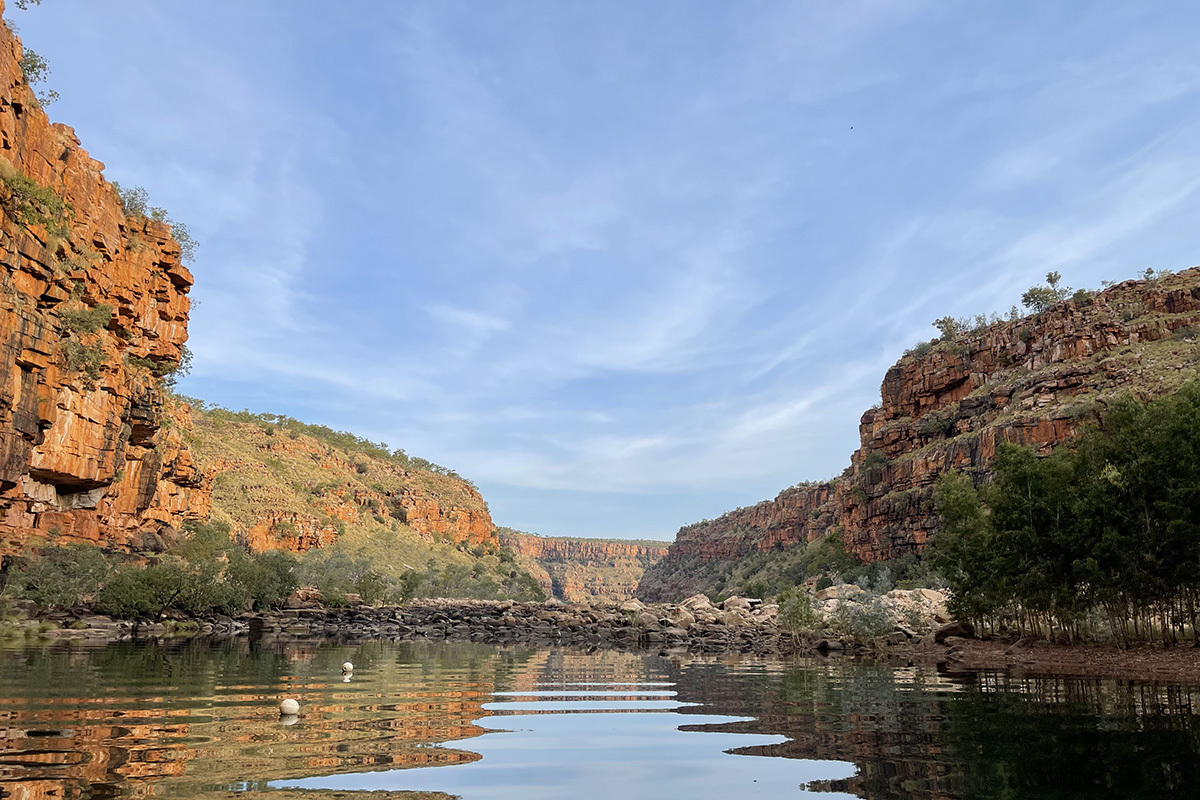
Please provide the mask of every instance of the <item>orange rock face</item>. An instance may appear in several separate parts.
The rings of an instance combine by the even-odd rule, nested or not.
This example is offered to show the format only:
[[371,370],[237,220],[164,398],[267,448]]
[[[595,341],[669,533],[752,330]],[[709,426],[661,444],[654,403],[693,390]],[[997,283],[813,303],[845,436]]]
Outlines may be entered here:
[[[5,28],[0,28],[0,160],[6,178],[0,181],[0,425],[0,552],[12,552],[39,541],[100,543],[141,549],[157,547],[186,518],[207,515],[209,477],[198,469],[178,431],[186,419],[165,420],[161,380],[150,373],[149,362],[178,365],[186,336],[192,276],[180,262],[180,249],[166,224],[144,218],[126,218],[116,192],[102,174],[103,165],[85,153],[71,128],[49,122],[26,83],[19,65],[21,45]],[[23,174],[70,205],[70,212],[30,219],[18,182]],[[72,319],[91,310],[101,318],[98,328]]]
[[503,531],[500,535],[500,543],[514,551],[519,561],[537,580],[547,595],[574,602],[586,602],[590,600],[621,600],[631,598],[646,568],[665,555],[668,549],[667,543],[632,542],[556,537],[546,537]]
[[1200,267],[1164,278],[1120,283],[1090,298],[1070,299],[1039,315],[992,325],[938,345],[924,356],[907,356],[887,371],[881,387],[881,404],[862,414],[859,447],[842,477],[784,491],[777,498],[680,529],[668,554],[645,574],[638,588],[638,597],[667,600],[704,589],[703,566],[811,541],[838,530],[847,549],[866,562],[922,551],[939,524],[932,503],[933,484],[946,469],[962,470],[984,480],[1001,442],[1032,446],[1043,454],[1072,436],[1117,394],[1129,391],[1145,399],[1172,391],[1195,373],[1200,325]]

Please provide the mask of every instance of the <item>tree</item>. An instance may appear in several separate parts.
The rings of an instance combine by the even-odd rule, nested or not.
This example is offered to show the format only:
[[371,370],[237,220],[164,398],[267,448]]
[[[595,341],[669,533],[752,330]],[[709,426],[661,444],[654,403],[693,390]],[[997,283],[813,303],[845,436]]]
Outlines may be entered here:
[[1056,271],[1047,273],[1045,285],[1032,287],[1023,294],[1021,300],[1022,304],[1034,313],[1042,313],[1072,295],[1072,288],[1060,285],[1062,276]]

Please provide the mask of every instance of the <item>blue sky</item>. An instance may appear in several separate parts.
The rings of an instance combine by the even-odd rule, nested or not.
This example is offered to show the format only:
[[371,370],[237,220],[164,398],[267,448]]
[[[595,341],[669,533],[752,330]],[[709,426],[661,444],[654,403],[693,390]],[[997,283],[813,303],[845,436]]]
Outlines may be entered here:
[[113,180],[142,185],[199,239],[191,334],[195,368],[180,390],[226,406],[281,413],[355,432],[452,467],[478,483],[498,524],[550,534],[670,538],[678,526],[775,495],[783,486],[840,473],[857,443],[858,416],[877,400],[883,371],[939,317],[1005,310],[1051,268],[1073,287],[1200,263],[1200,4],[1189,2],[398,2],[278,0],[48,0],[29,11],[8,10],[27,43],[51,62],[52,118],[70,123]]

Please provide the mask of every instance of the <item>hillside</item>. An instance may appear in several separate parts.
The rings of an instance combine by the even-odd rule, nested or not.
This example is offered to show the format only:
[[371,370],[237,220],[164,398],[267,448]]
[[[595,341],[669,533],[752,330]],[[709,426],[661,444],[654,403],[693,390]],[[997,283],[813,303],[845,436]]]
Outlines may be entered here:
[[913,349],[885,373],[879,404],[862,414],[859,446],[844,474],[829,481],[791,487],[771,500],[680,529],[667,555],[644,574],[637,595],[647,599],[676,599],[697,591],[726,592],[755,579],[772,562],[799,559],[798,548],[835,532],[848,552],[867,563],[919,554],[939,524],[931,502],[933,484],[941,473],[951,468],[979,476],[986,473],[1001,441],[1030,446],[1045,454],[1099,416],[1106,403],[1125,391],[1146,399],[1173,392],[1196,372],[1200,326],[1200,267],[1173,274],[1154,274],[1113,285],[1098,293],[1079,292],[1035,315],[969,326]]
[[533,575],[547,595],[571,602],[585,602],[593,600],[623,600],[632,598],[645,569],[667,553],[668,542],[655,541],[561,537],[544,537],[501,528],[499,534],[501,544],[511,549],[517,557],[517,562]]

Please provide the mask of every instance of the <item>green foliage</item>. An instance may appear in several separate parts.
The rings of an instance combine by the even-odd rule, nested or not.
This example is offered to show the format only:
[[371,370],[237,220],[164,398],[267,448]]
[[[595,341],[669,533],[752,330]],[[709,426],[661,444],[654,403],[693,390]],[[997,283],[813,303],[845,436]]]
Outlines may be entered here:
[[916,345],[905,350],[904,355],[905,358],[921,359],[927,356],[933,351],[936,341],[922,341]]
[[807,635],[819,632],[824,624],[817,609],[815,598],[802,589],[788,588],[778,595],[779,611],[778,623],[781,628],[794,636]]
[[884,454],[877,450],[869,450],[864,457],[861,466],[863,471],[869,471],[886,467],[890,463]]
[[[24,48],[22,57],[18,63],[26,82],[32,87],[42,83],[47,79],[51,71],[48,63],[45,58],[31,49]],[[36,93],[37,100],[43,106],[48,105],[59,99],[58,93],[51,89],[44,89]]]
[[842,636],[862,642],[876,641],[890,634],[894,627],[878,595],[870,594],[851,601],[844,601],[839,604],[828,620],[829,627]]
[[106,327],[112,319],[114,308],[109,304],[100,304],[94,307],[77,310],[67,310],[59,311],[59,316],[65,326],[69,331],[80,334],[90,334],[95,333]]
[[1061,274],[1055,271],[1047,273],[1046,284],[1032,287],[1022,295],[1021,301],[1024,306],[1034,313],[1042,313],[1072,295],[1073,290],[1068,287],[1061,285]]
[[1045,459],[1011,444],[998,450],[992,485],[977,489],[969,479],[949,473],[941,478],[934,496],[945,529],[934,539],[930,557],[953,589],[953,608],[958,614],[993,625],[1054,636],[1128,639],[1155,636],[1171,641],[1196,630],[1200,582],[1200,383],[1192,380],[1177,393],[1146,404],[1129,397],[1112,404],[1101,428],[1088,428],[1072,446],[1061,446]]
[[923,436],[945,438],[952,437],[955,433],[958,414],[958,407],[939,409],[928,412],[919,418],[917,425],[918,430]]
[[952,340],[963,330],[964,326],[962,322],[951,316],[946,316],[937,320],[933,323],[934,327],[938,329],[943,340]]
[[4,200],[4,209],[23,225],[41,225],[49,229],[58,227],[73,214],[73,208],[51,189],[43,187],[34,180],[20,172],[7,160],[0,158],[0,182],[7,188],[9,196]]
[[102,369],[106,362],[106,358],[103,348],[100,344],[85,344],[72,340],[61,342],[60,346],[64,355],[68,370],[80,373],[84,378],[84,383],[87,388],[93,389],[100,378]]
[[94,596],[109,570],[109,564],[101,549],[87,545],[71,545],[73,546],[47,548],[39,557],[28,559],[26,565],[10,575],[10,591],[16,596],[32,600],[44,608],[69,609],[80,605]]
[[149,195],[146,189],[140,186],[125,187],[113,180],[112,184],[117,193],[126,216],[143,217],[166,223],[171,226],[172,236],[180,246],[182,263],[191,263],[194,259],[198,243],[193,237],[185,224],[171,218],[166,210],[149,204]]

